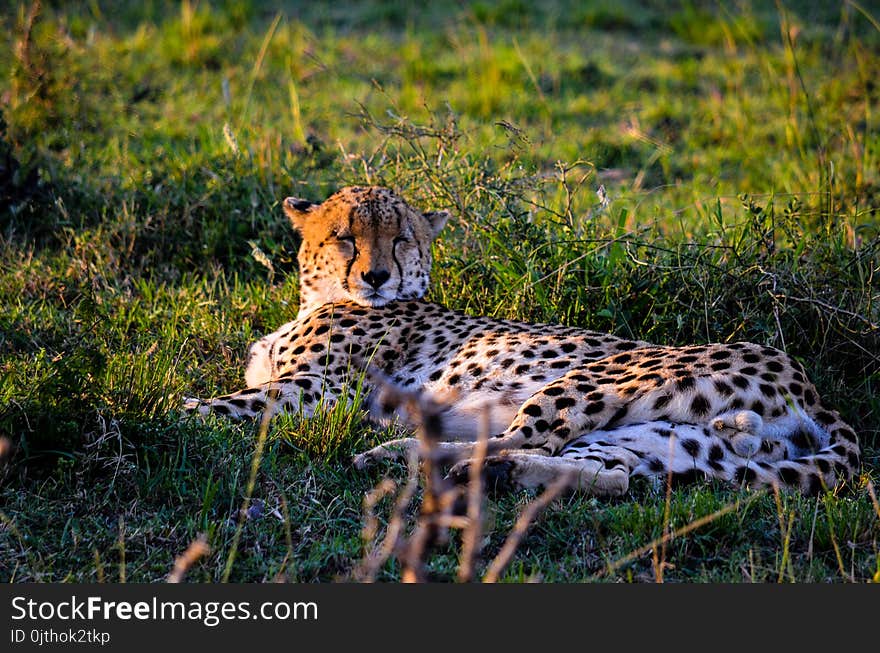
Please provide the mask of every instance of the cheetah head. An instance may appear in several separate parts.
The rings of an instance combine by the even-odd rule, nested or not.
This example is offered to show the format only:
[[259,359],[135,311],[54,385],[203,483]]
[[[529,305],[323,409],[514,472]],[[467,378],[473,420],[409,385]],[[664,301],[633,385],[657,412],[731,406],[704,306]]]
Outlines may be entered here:
[[325,303],[351,301],[365,306],[378,307],[393,301],[422,298],[427,289],[432,261],[430,245],[448,220],[449,214],[445,211],[419,212],[387,188],[378,187],[344,187],[320,204],[290,197],[283,201],[284,211],[302,238],[298,258],[300,270],[300,318]]

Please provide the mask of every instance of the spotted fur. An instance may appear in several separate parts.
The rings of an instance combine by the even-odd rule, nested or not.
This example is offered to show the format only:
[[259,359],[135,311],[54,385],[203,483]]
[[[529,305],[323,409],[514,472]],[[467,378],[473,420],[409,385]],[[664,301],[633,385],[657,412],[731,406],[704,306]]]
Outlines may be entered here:
[[[472,316],[421,300],[430,270],[429,244],[446,219],[429,220],[386,189],[344,189],[319,206],[287,199],[284,208],[304,237],[300,253],[303,305],[298,318],[271,334],[258,357],[250,359],[246,390],[205,401],[188,400],[187,410],[247,419],[264,412],[300,411],[310,416],[322,400],[351,401],[366,368],[376,369],[398,387],[417,391],[445,405],[442,420],[450,441],[441,443],[441,449],[462,459],[450,472],[464,479],[481,417],[488,409],[492,432],[487,469],[494,477],[520,487],[543,486],[563,469],[575,469],[573,487],[600,494],[624,493],[633,474],[681,479],[712,478],[743,485],[785,485],[813,493],[856,475],[860,465],[857,435],[820,397],[800,364],[783,351],[749,342],[668,347],[560,325],[527,323]],[[403,408],[384,401],[381,389],[370,381],[367,376],[367,408],[376,422],[412,421]],[[360,454],[354,461],[359,468],[379,459],[400,457],[416,441],[404,438]],[[355,281],[372,270],[397,268],[396,280],[364,285]],[[397,248],[416,231],[421,228],[418,247],[405,258]]]

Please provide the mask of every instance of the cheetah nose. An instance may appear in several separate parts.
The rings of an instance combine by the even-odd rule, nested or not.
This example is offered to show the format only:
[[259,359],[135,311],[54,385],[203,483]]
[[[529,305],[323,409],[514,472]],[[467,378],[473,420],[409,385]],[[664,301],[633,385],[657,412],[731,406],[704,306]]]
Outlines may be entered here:
[[375,289],[377,289],[385,283],[390,277],[390,273],[386,270],[378,270],[374,271],[369,271],[361,275],[365,282]]

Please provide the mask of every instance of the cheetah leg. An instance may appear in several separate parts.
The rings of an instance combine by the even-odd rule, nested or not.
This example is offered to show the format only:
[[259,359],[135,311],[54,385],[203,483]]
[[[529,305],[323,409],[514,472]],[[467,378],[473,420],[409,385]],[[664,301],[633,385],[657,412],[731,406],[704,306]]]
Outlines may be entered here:
[[[533,395],[521,406],[512,422],[504,432],[489,440],[487,447],[487,456],[493,456],[505,451],[523,450],[533,454],[551,456],[559,452],[569,440],[583,433],[604,427],[612,421],[626,402],[607,385],[598,384],[585,370],[578,368],[549,384]],[[401,448],[401,441],[391,441],[357,456],[353,463],[360,469],[376,460],[389,459],[399,459],[405,455],[405,447],[414,445],[403,445],[404,453],[383,451],[387,448]],[[442,442],[437,444],[436,452],[450,459],[464,460],[473,457],[474,442]]]
[[310,374],[298,374],[283,377],[271,382],[207,400],[192,398],[185,398],[183,408],[186,413],[206,415],[215,414],[239,420],[256,418],[268,411],[273,415],[283,412],[301,412],[304,417],[311,417],[322,401],[336,402],[341,394],[337,388],[322,385],[324,381],[322,375]]
[[828,444],[816,452],[779,463],[777,473],[782,484],[796,487],[809,494],[815,494],[827,488],[833,488],[840,479],[849,480],[858,475],[860,468],[860,449],[857,436],[851,427],[843,421],[836,411],[820,402],[813,406],[804,407],[805,412],[829,435]]
[[[540,456],[528,453],[512,452],[487,458],[483,465],[487,486],[498,488],[545,488],[561,478],[568,478],[565,490],[575,490],[598,496],[621,496],[628,490],[631,465],[638,460],[632,453],[617,447],[615,453],[610,452],[603,460]],[[458,483],[466,483],[469,478],[469,469],[472,461],[468,460],[456,464],[451,468],[448,477]]]

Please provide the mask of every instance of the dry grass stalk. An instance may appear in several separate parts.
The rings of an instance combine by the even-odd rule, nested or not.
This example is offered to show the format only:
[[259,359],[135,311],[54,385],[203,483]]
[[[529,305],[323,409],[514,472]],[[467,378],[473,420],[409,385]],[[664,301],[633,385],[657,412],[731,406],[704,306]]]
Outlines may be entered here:
[[[408,461],[409,476],[406,486],[399,492],[382,542],[368,551],[355,573],[356,578],[364,582],[373,582],[380,568],[392,555],[401,563],[403,582],[424,582],[427,578],[425,562],[430,548],[447,542],[449,528],[466,529],[472,525],[470,519],[458,516],[453,512],[462,490],[444,475],[444,466],[449,463],[448,456],[440,454],[436,444],[443,439],[442,406],[424,398],[421,394],[401,390],[378,373],[371,372],[381,386],[383,404],[404,408],[418,425],[416,432],[419,443],[418,451],[410,451]],[[391,479],[385,478],[365,497],[363,538],[367,548],[376,536],[378,525],[374,510],[378,502],[397,488]],[[418,487],[420,476],[423,480],[423,496],[415,527],[410,537],[405,537],[406,514]],[[476,499],[476,509],[469,511],[480,521],[480,491],[478,487]],[[479,476],[483,455],[474,473]]]
[[167,578],[167,583],[180,583],[187,572],[201,557],[209,555],[211,550],[209,546],[205,535],[201,534],[196,540],[192,541],[185,551],[175,559],[173,567]]
[[[666,543],[677,537],[684,535],[712,522],[724,515],[739,509],[742,502],[738,500],[708,515],[695,520],[678,529],[671,532],[666,532],[660,537],[620,558],[595,574],[594,578],[600,577],[604,574],[611,573],[632,561],[653,550],[659,545]],[[766,493],[766,489],[754,492],[748,499],[747,504]]]
[[467,521],[462,533],[462,547],[457,578],[459,582],[469,582],[472,578],[476,557],[479,553],[482,536],[482,523],[483,487],[482,470],[487,452],[490,426],[490,415],[488,409],[482,413],[478,438],[474,451],[474,456],[469,469],[469,476],[467,490]]
[[535,519],[560,493],[572,484],[574,472],[568,472],[558,478],[539,496],[527,505],[517,520],[513,529],[508,536],[501,550],[491,563],[482,580],[486,583],[495,583],[512,558],[522,539]]
[[878,501],[873,484],[869,479],[866,484],[866,488],[870,497],[873,507],[879,519],[880,519],[880,504]]

